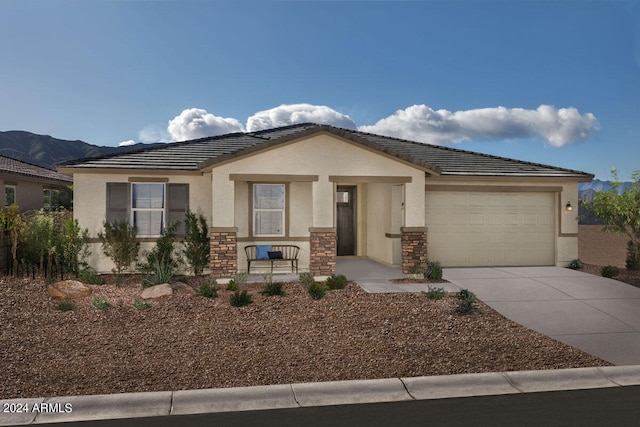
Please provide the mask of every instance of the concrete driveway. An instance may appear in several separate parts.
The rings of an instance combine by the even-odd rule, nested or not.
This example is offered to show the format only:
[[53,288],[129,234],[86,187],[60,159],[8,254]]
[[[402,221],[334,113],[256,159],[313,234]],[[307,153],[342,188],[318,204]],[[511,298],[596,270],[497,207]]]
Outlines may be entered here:
[[[456,291],[466,288],[473,292],[484,302],[509,319],[617,365],[640,365],[640,289],[614,280],[559,267],[496,267],[492,268],[445,268],[443,277],[451,283],[441,284],[447,291]],[[339,259],[337,267],[338,272],[355,281],[368,292],[375,293],[398,292],[421,292],[429,287],[425,284],[396,284],[389,282],[389,278],[402,278],[400,268],[386,266],[367,259]]]

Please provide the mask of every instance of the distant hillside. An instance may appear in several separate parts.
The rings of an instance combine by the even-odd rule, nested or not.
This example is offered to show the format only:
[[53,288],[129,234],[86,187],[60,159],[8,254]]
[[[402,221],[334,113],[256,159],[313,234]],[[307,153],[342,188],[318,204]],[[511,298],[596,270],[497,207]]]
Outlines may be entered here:
[[141,144],[124,147],[109,147],[92,145],[79,140],[73,141],[57,139],[47,135],[39,135],[24,131],[0,131],[0,154],[9,157],[47,168],[54,169],[55,164],[74,159],[98,156],[138,149],[144,145]]

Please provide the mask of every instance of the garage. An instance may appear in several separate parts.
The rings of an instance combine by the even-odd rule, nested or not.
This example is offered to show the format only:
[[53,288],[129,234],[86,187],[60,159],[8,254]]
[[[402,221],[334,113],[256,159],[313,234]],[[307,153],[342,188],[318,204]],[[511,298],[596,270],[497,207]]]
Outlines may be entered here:
[[478,191],[426,191],[426,216],[428,255],[429,261],[440,261],[443,266],[501,266],[554,265],[555,255],[555,192]]

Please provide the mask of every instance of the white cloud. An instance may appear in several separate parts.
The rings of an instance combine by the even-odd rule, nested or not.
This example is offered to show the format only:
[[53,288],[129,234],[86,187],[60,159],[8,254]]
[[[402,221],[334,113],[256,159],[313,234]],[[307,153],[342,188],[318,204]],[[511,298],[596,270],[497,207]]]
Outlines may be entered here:
[[455,143],[467,140],[524,138],[538,136],[543,137],[548,145],[558,147],[588,138],[592,132],[600,128],[595,116],[591,113],[581,114],[574,107],[557,109],[548,105],[541,105],[535,111],[519,108],[508,109],[504,107],[489,108],[452,112],[445,110],[435,110],[425,105],[413,105],[379,121],[372,125],[362,126],[358,130],[406,139],[437,144]]
[[237,119],[219,117],[209,113],[205,109],[192,108],[183,110],[178,116],[168,122],[167,130],[171,137],[175,141],[181,141],[206,137],[224,134],[244,131],[242,124]]
[[126,140],[128,141],[123,141],[118,144],[119,147],[131,146],[136,144],[136,141],[132,140]]
[[310,122],[321,124],[328,124],[339,127],[356,130],[356,124],[349,116],[338,112],[326,106],[320,106],[308,104],[284,104],[268,110],[258,112],[248,118],[246,127],[249,132],[295,124]]

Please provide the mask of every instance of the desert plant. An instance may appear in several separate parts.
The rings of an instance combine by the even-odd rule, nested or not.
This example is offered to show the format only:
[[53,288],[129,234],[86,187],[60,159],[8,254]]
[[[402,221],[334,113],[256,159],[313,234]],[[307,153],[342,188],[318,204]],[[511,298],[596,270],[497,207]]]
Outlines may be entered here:
[[180,259],[174,256],[174,240],[180,223],[176,222],[162,230],[160,238],[158,238],[154,247],[149,251],[144,252],[146,260],[138,264],[138,268],[142,271],[148,274],[153,274],[157,272],[158,266],[162,266],[164,270],[173,274],[179,267],[180,263]]
[[99,276],[95,270],[90,267],[88,267],[81,270],[78,275],[78,280],[86,284],[93,284],[100,285],[104,284],[104,280]]
[[282,288],[282,283],[278,282],[268,282],[270,283],[265,283],[265,285],[262,291],[261,290],[261,294],[269,296],[282,296],[286,295],[285,291]]
[[309,286],[314,283],[315,283],[315,279],[313,275],[309,272],[303,272],[299,274],[299,279],[300,283],[308,287]]
[[325,287],[323,283],[315,282],[312,283],[312,284],[307,287],[308,291],[313,300],[318,300],[325,296],[327,292],[327,288]]
[[151,304],[144,300],[139,298],[134,298],[132,305],[132,306],[138,310],[145,310],[151,308],[152,306]]
[[249,276],[247,272],[238,272],[234,277],[235,282],[239,285],[237,286],[242,286],[246,284]]
[[207,298],[217,298],[218,294],[218,292],[217,283],[215,279],[211,279],[210,281],[206,281],[200,285],[199,291],[200,290],[201,295]]
[[103,296],[99,295],[100,296],[94,296],[92,303],[92,304],[95,308],[103,310],[112,306]]
[[459,302],[456,311],[461,314],[471,314],[477,311],[478,309],[477,299],[474,293],[466,289],[462,289],[458,294]]
[[64,312],[73,310],[75,307],[76,306],[72,303],[68,301],[61,301],[61,302],[57,304],[56,309]]
[[252,303],[252,296],[245,290],[241,291],[237,289],[230,297],[230,305],[236,307],[240,307],[248,305]]
[[143,286],[148,287],[166,283],[170,283],[173,278],[174,274],[174,269],[175,267],[172,261],[164,258],[159,259],[154,257],[152,260],[153,266],[153,271],[145,276],[143,280]]
[[98,237],[102,244],[102,248],[105,255],[111,258],[115,266],[115,271],[119,276],[122,271],[127,269],[137,260],[140,243],[137,241],[135,229],[129,225],[128,221],[117,221],[112,223],[105,221],[103,223],[104,233],[99,232]]
[[11,249],[12,270],[14,275],[17,275],[18,267],[18,244],[21,236],[26,226],[25,214],[20,212],[18,204],[13,203],[6,208],[1,210],[0,211],[0,228],[9,232],[10,245]]
[[434,282],[438,282],[442,281],[442,276],[443,274],[441,265],[439,261],[428,262],[424,277],[428,280]]
[[335,274],[328,277],[325,282],[327,289],[332,290],[338,289],[342,289],[346,286],[347,280],[346,276],[341,274],[339,275],[335,275]]
[[209,265],[210,255],[210,238],[207,225],[206,220],[202,214],[196,215],[190,211],[187,211],[185,219],[186,233],[185,237],[183,241],[184,246],[183,253],[189,266],[196,276],[201,275],[203,270]]
[[227,284],[226,289],[230,291],[235,291],[239,290],[239,286],[235,279],[231,279]]
[[574,259],[568,264],[568,268],[576,270],[579,269],[583,268],[584,264],[583,263],[580,259]]
[[617,267],[610,265],[606,265],[608,266],[604,266],[601,270],[601,274],[603,277],[610,278],[616,277],[619,273],[619,269]]
[[440,287],[436,288],[431,286],[428,286],[428,290],[423,292],[427,297],[428,299],[433,300],[439,300],[443,298],[447,293],[444,288]]
[[65,271],[68,273],[72,273],[77,276],[81,268],[87,265],[84,260],[90,255],[89,246],[89,234],[88,229],[82,229],[76,219],[69,218],[67,212],[56,212],[54,220],[56,225],[55,242],[55,251],[60,270],[61,279],[63,279]]

